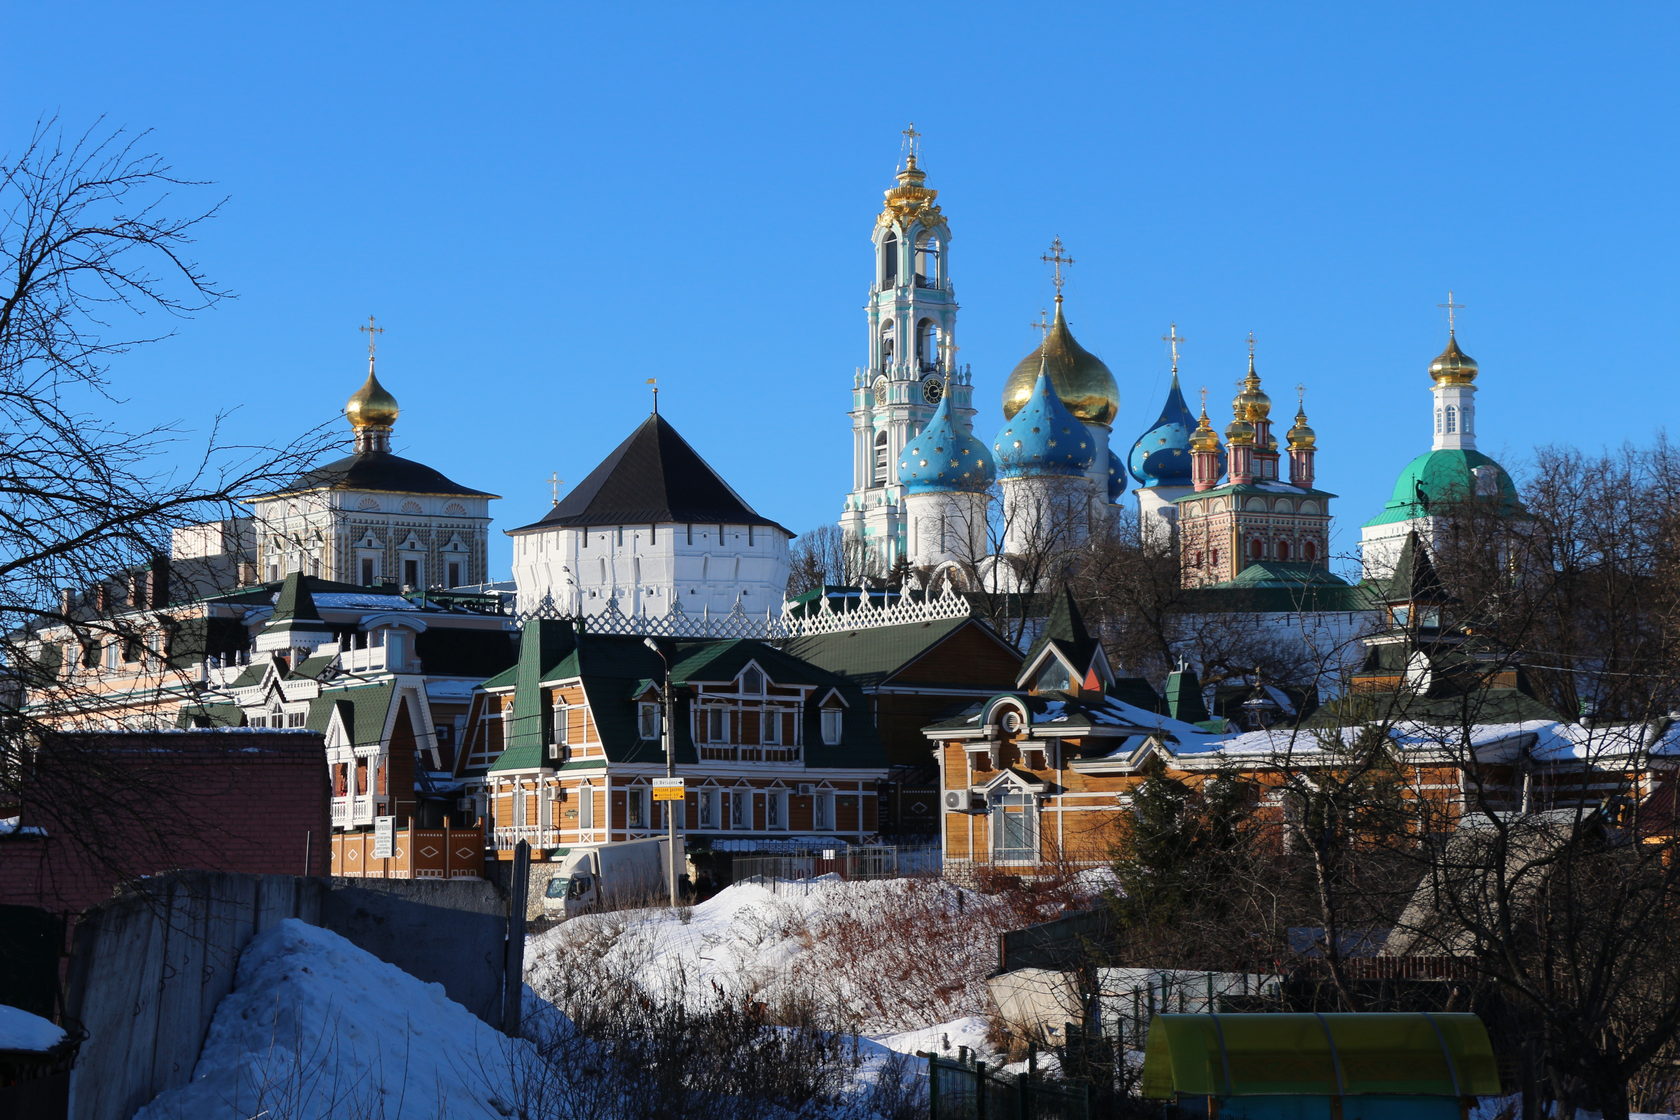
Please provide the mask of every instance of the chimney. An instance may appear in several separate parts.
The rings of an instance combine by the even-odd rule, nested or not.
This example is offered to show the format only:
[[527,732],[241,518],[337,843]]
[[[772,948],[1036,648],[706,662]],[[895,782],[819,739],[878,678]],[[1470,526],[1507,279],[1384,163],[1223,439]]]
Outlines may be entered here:
[[169,605],[171,590],[171,565],[169,556],[158,554],[151,561],[150,569],[149,606],[162,607]]
[[240,586],[251,586],[257,583],[257,567],[254,561],[241,561],[238,566],[238,582]]
[[100,582],[91,589],[93,602],[96,612],[102,616],[108,614],[110,609],[110,588],[108,582]]
[[68,619],[74,606],[76,593],[74,588],[60,588],[59,593],[59,614]]
[[127,591],[129,606],[134,609],[142,609],[150,605],[148,601],[147,591],[149,580],[149,572],[142,570],[137,570],[127,573]]

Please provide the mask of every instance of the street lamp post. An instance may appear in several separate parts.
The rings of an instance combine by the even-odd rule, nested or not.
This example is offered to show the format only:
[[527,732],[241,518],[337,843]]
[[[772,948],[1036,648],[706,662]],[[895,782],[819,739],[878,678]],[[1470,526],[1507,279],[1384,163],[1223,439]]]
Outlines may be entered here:
[[[661,735],[666,761],[666,774],[668,778],[675,778],[673,714],[674,708],[670,663],[665,651],[650,637],[644,637],[644,644],[660,658],[663,669]],[[679,853],[676,818],[678,811],[686,808],[686,797],[673,801],[665,801],[668,836],[668,845],[666,874],[670,906],[680,906],[678,869]]]

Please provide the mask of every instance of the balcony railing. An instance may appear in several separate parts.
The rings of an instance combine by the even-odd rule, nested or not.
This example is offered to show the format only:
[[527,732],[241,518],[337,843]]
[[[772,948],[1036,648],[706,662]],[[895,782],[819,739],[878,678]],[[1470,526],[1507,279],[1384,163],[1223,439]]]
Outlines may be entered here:
[[524,840],[534,848],[554,848],[562,845],[560,829],[533,826],[509,826],[494,828],[490,834],[490,844],[497,849],[512,849],[519,841]]

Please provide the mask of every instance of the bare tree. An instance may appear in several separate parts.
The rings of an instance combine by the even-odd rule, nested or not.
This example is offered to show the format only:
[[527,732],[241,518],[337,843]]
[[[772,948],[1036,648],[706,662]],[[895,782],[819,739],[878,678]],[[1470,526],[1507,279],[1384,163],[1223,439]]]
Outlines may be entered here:
[[790,551],[790,566],[787,593],[795,597],[822,586],[859,586],[870,574],[867,568],[867,551],[862,541],[847,537],[837,525],[818,526],[800,535]]
[[[38,125],[20,153],[0,159],[0,480],[0,654],[8,676],[0,701],[0,808],[16,809],[27,794],[36,816],[54,817],[64,840],[91,848],[102,861],[119,865],[125,853],[75,791],[123,780],[91,748],[70,759],[78,740],[57,737],[55,766],[36,768],[33,753],[60,728],[88,722],[77,714],[111,705],[101,681],[105,650],[117,661],[143,667],[156,684],[183,668],[162,571],[174,529],[238,514],[241,500],[287,483],[328,445],[319,431],[277,447],[238,446],[222,438],[217,416],[197,438],[176,427],[131,428],[122,423],[123,402],[117,395],[122,354],[165,336],[147,317],[181,321],[228,296],[188,256],[195,235],[220,206],[185,202],[202,189],[145,148],[146,136],[98,125],[76,138],[51,121]],[[122,822],[156,832],[170,815],[159,811],[153,819]]]

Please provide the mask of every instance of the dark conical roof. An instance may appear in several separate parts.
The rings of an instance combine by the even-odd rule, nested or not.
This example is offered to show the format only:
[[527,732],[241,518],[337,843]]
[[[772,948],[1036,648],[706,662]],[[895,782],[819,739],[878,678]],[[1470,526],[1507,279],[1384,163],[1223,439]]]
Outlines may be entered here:
[[307,583],[308,578],[300,572],[291,572],[282,583],[269,624],[287,624],[288,628],[303,630],[328,628],[319,612]]
[[319,489],[339,489],[436,495],[497,498],[497,495],[460,485],[431,467],[381,450],[365,450],[307,471],[277,493],[287,493]]
[[600,465],[538,522],[509,531],[515,533],[541,528],[604,526],[668,523],[703,523],[766,526],[793,537],[783,526],[758,514],[738,495],[669,423],[655,412],[605,459]]
[[1438,576],[1429,557],[1427,549],[1414,529],[1408,533],[1399,555],[1395,570],[1388,584],[1387,601],[1395,603],[1414,602],[1449,602],[1450,598]]
[[1028,651],[1023,664],[1023,670],[1033,665],[1044,649],[1054,644],[1060,653],[1082,672],[1089,670],[1096,653],[1097,643],[1088,630],[1068,588],[1064,586],[1053,598],[1044,627]]

